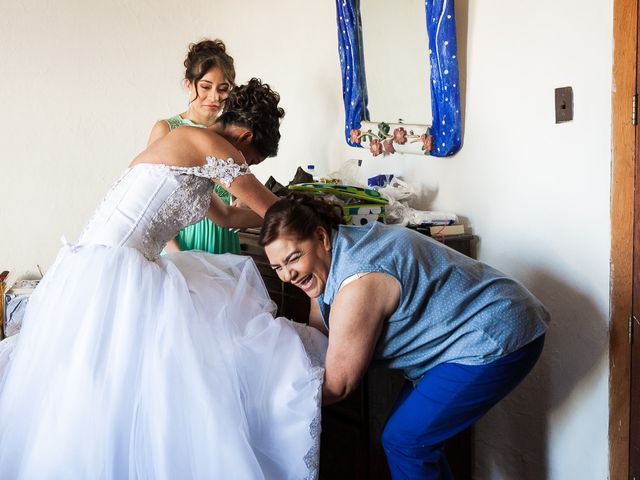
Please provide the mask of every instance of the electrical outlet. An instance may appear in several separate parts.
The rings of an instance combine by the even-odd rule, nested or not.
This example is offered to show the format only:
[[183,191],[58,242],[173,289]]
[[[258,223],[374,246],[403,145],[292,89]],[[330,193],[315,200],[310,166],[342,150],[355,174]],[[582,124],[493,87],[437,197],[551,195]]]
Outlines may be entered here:
[[573,120],[573,94],[572,87],[555,88],[555,116],[556,118],[555,123],[561,123]]

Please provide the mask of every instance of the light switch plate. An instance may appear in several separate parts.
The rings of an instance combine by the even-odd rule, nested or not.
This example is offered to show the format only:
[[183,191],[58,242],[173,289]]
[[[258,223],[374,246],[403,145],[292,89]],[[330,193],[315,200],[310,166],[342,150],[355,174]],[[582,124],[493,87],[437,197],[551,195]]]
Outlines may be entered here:
[[555,88],[555,111],[556,123],[561,123],[573,120],[573,94],[572,87]]

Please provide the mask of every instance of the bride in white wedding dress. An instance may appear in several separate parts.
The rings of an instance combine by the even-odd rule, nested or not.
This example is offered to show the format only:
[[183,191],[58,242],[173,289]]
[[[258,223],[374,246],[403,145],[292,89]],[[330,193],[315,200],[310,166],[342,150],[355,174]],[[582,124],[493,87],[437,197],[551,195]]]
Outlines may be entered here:
[[276,153],[282,114],[278,95],[257,79],[233,91],[217,124],[206,129],[180,128],[156,142],[136,158],[101,202],[75,245],[66,245],[30,299],[19,339],[0,385],[0,479],[314,479],[318,472],[320,397],[326,341],[318,331],[273,316],[274,307],[252,260],[247,257],[188,252],[160,256],[161,248],[184,227],[208,215],[219,222],[224,213],[211,192],[216,181],[260,215],[277,199],[251,175],[248,166]]

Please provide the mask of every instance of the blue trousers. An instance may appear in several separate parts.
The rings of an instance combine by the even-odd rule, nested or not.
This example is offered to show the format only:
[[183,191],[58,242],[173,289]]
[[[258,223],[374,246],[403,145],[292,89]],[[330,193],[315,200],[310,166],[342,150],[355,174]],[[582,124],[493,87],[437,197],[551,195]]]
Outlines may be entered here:
[[453,363],[441,364],[428,371],[416,386],[407,382],[388,420],[382,435],[382,441],[393,480],[410,479],[448,480],[453,478],[443,452],[444,442],[473,424],[522,381],[531,370],[540,356],[544,342],[544,335],[518,350],[487,365],[471,366]]

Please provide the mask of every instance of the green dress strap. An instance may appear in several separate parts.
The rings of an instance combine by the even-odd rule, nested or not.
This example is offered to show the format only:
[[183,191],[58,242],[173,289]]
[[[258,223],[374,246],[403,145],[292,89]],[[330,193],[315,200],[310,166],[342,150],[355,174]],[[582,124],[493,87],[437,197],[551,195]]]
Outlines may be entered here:
[[[193,250],[200,250],[215,254],[228,253],[240,254],[240,244],[238,234],[228,228],[218,226],[206,217],[198,223],[186,227],[180,231],[176,238],[180,249],[184,251]],[[197,124],[188,119],[184,118],[179,114],[164,120],[167,122],[170,131],[185,125],[198,128],[206,128],[205,125]],[[216,184],[213,190],[227,206],[231,204],[231,195],[222,187]]]
[[201,124],[197,124],[192,121],[184,118],[179,114],[164,120],[167,122],[170,131],[181,126],[185,125],[198,128],[206,128],[206,126]]

